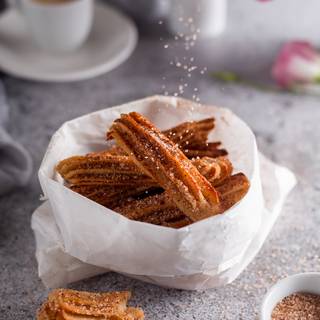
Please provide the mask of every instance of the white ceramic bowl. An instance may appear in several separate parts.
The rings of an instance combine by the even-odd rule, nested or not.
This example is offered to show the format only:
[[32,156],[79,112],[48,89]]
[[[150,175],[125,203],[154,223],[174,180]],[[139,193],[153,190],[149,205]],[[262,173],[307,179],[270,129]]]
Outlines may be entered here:
[[273,286],[269,289],[263,301],[261,309],[260,320],[270,320],[272,312],[277,303],[285,297],[298,292],[304,292],[316,294],[320,294],[320,273],[316,272],[312,272],[308,273],[302,273],[287,277],[279,281]]

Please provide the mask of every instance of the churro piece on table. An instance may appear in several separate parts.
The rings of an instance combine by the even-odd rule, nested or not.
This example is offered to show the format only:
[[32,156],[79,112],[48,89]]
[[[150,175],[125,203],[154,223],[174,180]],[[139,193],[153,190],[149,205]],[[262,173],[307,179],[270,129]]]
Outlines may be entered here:
[[101,293],[83,292],[67,289],[57,289],[50,293],[47,300],[40,309],[37,316],[37,320],[68,320],[95,319],[108,320],[112,319],[117,320],[139,320],[145,318],[142,310],[137,308],[127,307],[127,302],[131,295],[131,293],[126,291],[122,292],[113,292]]

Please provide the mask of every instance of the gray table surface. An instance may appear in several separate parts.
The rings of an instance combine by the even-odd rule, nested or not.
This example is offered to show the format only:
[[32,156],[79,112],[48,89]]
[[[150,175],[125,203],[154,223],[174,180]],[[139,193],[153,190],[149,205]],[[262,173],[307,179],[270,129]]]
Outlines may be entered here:
[[[199,292],[193,292],[165,289],[128,278],[114,273],[110,273],[73,284],[72,288],[87,290],[108,290],[131,289],[134,293],[133,303],[143,307],[148,319],[257,319],[261,301],[267,289],[278,279],[288,274],[306,271],[319,271],[320,217],[319,213],[320,201],[320,98],[316,97],[261,91],[243,86],[217,83],[206,74],[198,72],[205,66],[210,70],[218,70],[222,68],[234,69],[252,80],[263,80],[267,78],[272,58],[284,36],[275,37],[265,32],[268,42],[254,39],[248,34],[240,38],[228,32],[218,40],[206,41],[187,53],[174,41],[169,42],[169,48],[165,49],[158,39],[143,39],[131,58],[119,68],[105,75],[83,82],[64,84],[50,84],[27,81],[7,76],[3,76],[11,109],[11,122],[10,131],[15,138],[26,146],[34,160],[34,176],[28,186],[0,198],[0,318],[8,320],[33,319],[36,310],[48,293],[37,276],[37,265],[34,257],[35,245],[30,225],[30,218],[33,211],[40,203],[39,197],[41,192],[36,173],[51,136],[63,122],[92,111],[168,90],[172,94],[177,91],[179,82],[190,81],[184,96],[190,98],[196,92],[204,102],[228,107],[245,120],[255,132],[260,150],[275,161],[287,166],[295,172],[299,180],[299,184],[288,198],[281,215],[259,254],[238,279],[226,287]],[[170,65],[170,61],[186,56],[195,56],[199,69],[193,72],[191,79],[180,69]]]

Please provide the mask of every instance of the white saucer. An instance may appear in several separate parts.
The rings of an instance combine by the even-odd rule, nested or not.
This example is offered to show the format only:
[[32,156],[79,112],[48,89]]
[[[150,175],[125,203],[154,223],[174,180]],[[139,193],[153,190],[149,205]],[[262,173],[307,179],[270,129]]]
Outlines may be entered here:
[[0,17],[0,70],[16,76],[32,80],[61,82],[68,81],[75,81],[90,78],[102,74],[111,70],[123,63],[131,54],[135,47],[137,42],[137,31],[135,26],[130,19],[109,6],[100,4],[96,4],[94,21],[92,29],[88,39],[81,48],[72,53],[57,55],[51,55],[38,48],[33,42],[28,32],[22,16],[16,10],[10,10]]

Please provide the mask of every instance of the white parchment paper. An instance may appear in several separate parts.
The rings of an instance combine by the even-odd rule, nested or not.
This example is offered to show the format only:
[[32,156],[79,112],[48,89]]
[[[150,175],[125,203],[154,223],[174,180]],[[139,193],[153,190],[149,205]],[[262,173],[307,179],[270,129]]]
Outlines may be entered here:
[[[295,178],[289,171],[273,164],[264,159],[261,168],[254,135],[246,124],[228,110],[211,106],[203,106],[178,98],[155,96],[113,108],[105,109],[65,123],[53,136],[39,171],[39,179],[47,201],[33,214],[32,227],[36,236],[39,275],[47,286],[52,287],[57,286],[110,270],[116,271],[143,280],[165,286],[186,289],[203,289],[226,284],[233,280],[253,258],[261,246],[279,213],[285,197],[295,183]],[[216,117],[216,127],[209,139],[213,141],[220,140],[229,152],[236,171],[243,171],[251,181],[250,190],[243,200],[222,215],[216,216],[177,230],[129,220],[113,211],[85,198],[63,186],[55,174],[54,167],[59,161],[69,156],[83,154],[96,150],[102,150],[108,147],[104,139],[106,130],[120,113],[136,111],[148,116],[160,129],[166,129],[186,120],[197,120],[212,116]],[[267,173],[262,188],[260,169]]]

